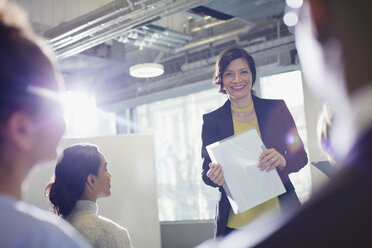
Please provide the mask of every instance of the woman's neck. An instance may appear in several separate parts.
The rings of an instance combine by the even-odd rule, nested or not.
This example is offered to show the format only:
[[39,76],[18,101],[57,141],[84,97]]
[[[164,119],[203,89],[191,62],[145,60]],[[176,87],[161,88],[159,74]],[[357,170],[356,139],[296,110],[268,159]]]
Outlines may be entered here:
[[19,200],[21,200],[22,196],[22,184],[29,171],[31,167],[29,166],[24,166],[23,164],[11,163],[5,159],[1,157],[0,162],[0,193],[2,193],[13,197]]
[[232,106],[236,108],[245,108],[251,105],[252,103],[252,99],[251,94],[248,94],[246,97],[237,99],[238,98],[229,97],[230,101]]
[[88,201],[96,202],[98,198],[91,190],[87,189],[88,186],[87,185],[83,193],[83,194],[80,198],[79,200],[90,200]]

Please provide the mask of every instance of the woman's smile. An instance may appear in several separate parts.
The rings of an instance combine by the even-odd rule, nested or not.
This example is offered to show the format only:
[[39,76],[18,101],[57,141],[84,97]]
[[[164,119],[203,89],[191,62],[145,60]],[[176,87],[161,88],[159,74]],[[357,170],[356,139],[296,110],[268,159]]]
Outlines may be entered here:
[[232,89],[236,91],[239,91],[245,88],[247,86],[245,85],[241,85],[237,86],[231,86]]

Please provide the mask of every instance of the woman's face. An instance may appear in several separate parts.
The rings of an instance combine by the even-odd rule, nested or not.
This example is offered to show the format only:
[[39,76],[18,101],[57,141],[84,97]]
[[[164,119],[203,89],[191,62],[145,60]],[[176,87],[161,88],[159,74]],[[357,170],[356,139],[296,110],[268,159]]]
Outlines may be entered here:
[[107,197],[111,195],[111,189],[110,191],[111,186],[110,182],[111,178],[111,173],[108,171],[107,166],[107,162],[103,154],[99,152],[100,160],[101,162],[98,170],[97,181],[97,185],[96,189],[97,197]]
[[224,72],[222,76],[222,80],[224,88],[230,99],[238,100],[244,98],[249,97],[252,86],[252,74],[247,62],[244,58],[237,58],[239,59],[232,60]]

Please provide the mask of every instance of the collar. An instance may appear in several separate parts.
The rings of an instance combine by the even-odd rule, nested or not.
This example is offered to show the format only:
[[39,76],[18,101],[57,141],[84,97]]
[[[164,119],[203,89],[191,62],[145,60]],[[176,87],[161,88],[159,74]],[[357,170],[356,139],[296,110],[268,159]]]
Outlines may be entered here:
[[75,210],[80,212],[81,211],[88,211],[93,213],[96,214],[98,213],[98,207],[97,203],[89,200],[79,200],[76,202],[75,209]]
[[233,110],[235,112],[241,112],[239,113],[243,112],[247,112],[253,109],[254,105],[253,104],[253,100],[250,105],[247,107],[241,108],[235,107],[231,105],[231,110]]

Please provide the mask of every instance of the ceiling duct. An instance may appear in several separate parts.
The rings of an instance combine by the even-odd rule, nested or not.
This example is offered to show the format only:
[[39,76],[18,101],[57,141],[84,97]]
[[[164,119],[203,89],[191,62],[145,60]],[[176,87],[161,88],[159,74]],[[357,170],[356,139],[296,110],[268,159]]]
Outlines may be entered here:
[[194,8],[190,10],[191,13],[191,11],[204,16],[210,16],[218,20],[226,20],[224,21],[231,19],[235,17],[223,12],[218,11],[204,6],[200,6],[195,8]]
[[198,6],[210,0],[141,0],[135,1],[125,0],[116,0],[81,17],[75,19],[67,23],[62,24],[48,31],[44,34],[49,40],[58,58],[64,58],[78,53],[126,33],[133,28],[148,24],[153,21],[166,16]]
[[142,48],[147,47],[164,52],[174,53],[176,48],[180,48],[184,46],[188,42],[192,40],[192,37],[169,29],[151,24],[148,24],[132,29],[125,34],[120,36],[116,40],[123,43],[129,43],[137,46]]
[[245,33],[247,33],[251,30],[252,26],[248,25],[246,25],[246,26],[240,29],[229,32],[222,34],[214,36],[204,39],[191,43],[186,44],[186,45],[181,48],[177,48],[176,50],[176,54],[177,53],[192,49],[208,44],[218,41],[226,39],[234,39],[235,37]]

